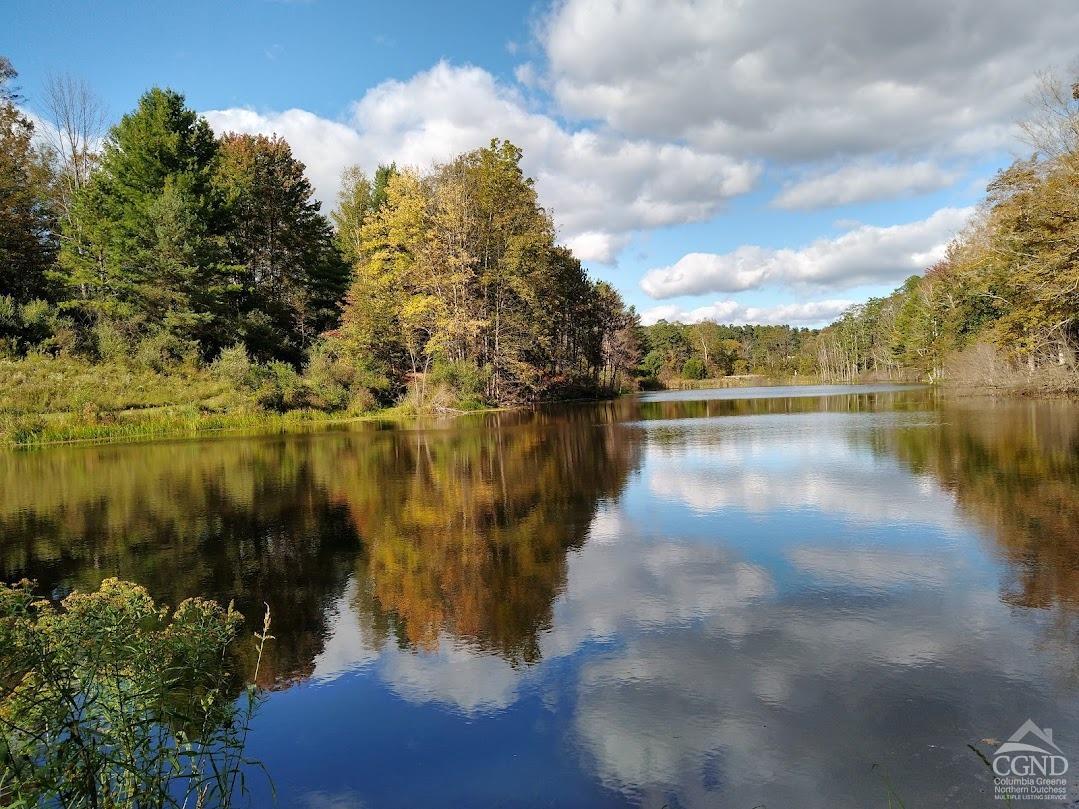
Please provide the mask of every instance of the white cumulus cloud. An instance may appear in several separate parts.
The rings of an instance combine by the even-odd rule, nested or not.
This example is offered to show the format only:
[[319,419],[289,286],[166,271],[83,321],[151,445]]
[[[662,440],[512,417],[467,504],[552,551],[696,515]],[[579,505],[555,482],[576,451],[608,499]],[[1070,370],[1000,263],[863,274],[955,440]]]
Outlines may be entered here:
[[1011,122],[1020,114],[1038,68],[1064,65],[1074,58],[1079,29],[1079,9],[1072,0],[1042,0],[1034,11],[1026,0],[913,0],[900,4],[883,4],[875,0],[758,0],[748,3],[725,0],[560,0],[540,28],[539,38],[547,58],[548,81],[558,102],[567,113],[646,137],[679,138],[701,147],[787,160],[818,160],[869,153],[998,146],[1012,138]]
[[731,299],[727,299],[688,310],[674,304],[660,305],[644,311],[641,316],[643,324],[650,325],[662,319],[671,322],[694,323],[709,321],[726,324],[752,324],[767,325],[786,324],[811,327],[820,326],[832,321],[853,304],[853,300],[835,299],[780,304],[772,306],[748,306]]
[[302,110],[261,112],[245,109],[211,110],[205,114],[216,131],[275,132],[287,138],[298,157],[307,164],[321,200],[332,207],[338,193],[340,172],[354,162],[372,170],[380,161],[424,167],[488,143],[492,137],[506,137],[524,150],[524,169],[535,178],[542,203],[552,211],[563,239],[578,247],[582,258],[611,263],[634,231],[710,219],[728,199],[753,187],[760,170],[757,163],[679,144],[624,137],[605,131],[566,128],[553,118],[531,110],[522,96],[481,68],[441,63],[404,81],[387,81],[369,90],[351,108],[349,121],[332,121]]
[[308,176],[327,210],[333,207],[336,201],[343,169],[350,164],[360,162],[365,150],[365,145],[359,133],[349,125],[323,118],[305,110],[291,109],[274,113],[262,113],[240,107],[222,110],[213,110],[203,113],[215,131],[219,133],[230,132],[253,134],[276,134],[288,140],[295,156],[306,164]]
[[886,164],[857,162],[834,170],[801,179],[784,187],[772,203],[778,208],[806,210],[902,196],[936,190],[947,186],[958,180],[959,172],[945,169],[933,161],[926,160],[912,163]]
[[689,253],[673,265],[650,270],[641,280],[641,288],[651,297],[657,299],[715,292],[736,292],[768,286],[790,286],[804,288],[847,289],[867,283],[897,283],[907,276],[921,271],[942,257],[950,240],[970,220],[973,208],[942,208],[924,220],[886,227],[861,225],[834,238],[822,238],[801,249],[777,249],[746,245],[726,254]]
[[614,234],[601,231],[585,231],[564,240],[567,247],[571,249],[578,258],[585,261],[594,261],[606,264],[614,264],[618,255],[628,242],[629,234]]

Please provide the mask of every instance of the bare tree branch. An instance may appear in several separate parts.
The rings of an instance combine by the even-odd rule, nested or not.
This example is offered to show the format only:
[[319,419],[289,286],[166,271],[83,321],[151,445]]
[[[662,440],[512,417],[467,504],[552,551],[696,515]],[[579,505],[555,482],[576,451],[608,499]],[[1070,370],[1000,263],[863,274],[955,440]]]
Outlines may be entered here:
[[57,161],[61,182],[60,204],[65,218],[70,211],[71,199],[76,191],[86,184],[95,162],[106,127],[106,111],[102,102],[85,81],[69,74],[52,74],[45,82],[42,102],[47,125],[42,132]]

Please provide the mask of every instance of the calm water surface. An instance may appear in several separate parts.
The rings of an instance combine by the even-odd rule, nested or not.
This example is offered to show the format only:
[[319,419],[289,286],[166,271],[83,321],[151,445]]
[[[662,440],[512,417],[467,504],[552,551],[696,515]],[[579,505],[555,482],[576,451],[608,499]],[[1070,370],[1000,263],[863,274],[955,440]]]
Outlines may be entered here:
[[[274,777],[279,806],[335,809],[420,806],[884,807],[897,796],[906,807],[994,806],[991,773],[967,745],[991,753],[990,739],[1005,739],[1028,718],[1048,727],[1079,773],[1079,403],[945,399],[925,388],[803,387],[662,393],[608,403],[479,416],[407,429],[367,425],[303,435],[57,449],[0,455],[0,566],[6,580],[28,575],[57,596],[116,574],[139,581],[171,604],[195,594],[235,600],[252,620],[270,603],[276,638],[260,680],[272,690],[255,721],[249,748]],[[255,805],[270,805],[269,789],[255,776]]]

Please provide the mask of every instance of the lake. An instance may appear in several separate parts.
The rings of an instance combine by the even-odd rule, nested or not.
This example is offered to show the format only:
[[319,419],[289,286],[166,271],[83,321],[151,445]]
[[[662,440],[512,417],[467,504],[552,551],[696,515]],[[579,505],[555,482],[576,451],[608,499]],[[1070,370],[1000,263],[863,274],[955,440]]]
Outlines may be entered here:
[[[55,597],[115,575],[138,581],[171,605],[192,594],[236,601],[253,630],[268,602],[275,635],[259,678],[270,691],[253,725],[248,749],[272,774],[280,806],[318,808],[448,806],[855,807],[995,806],[992,772],[971,746],[987,757],[1028,719],[1045,728],[1071,762],[1071,801],[1079,759],[1079,402],[948,398],[928,387],[818,386],[653,393],[611,402],[481,414],[408,426],[364,423],[294,435],[57,448],[0,455],[0,563],[7,581],[29,575]],[[266,779],[251,773],[254,806],[271,802]]]

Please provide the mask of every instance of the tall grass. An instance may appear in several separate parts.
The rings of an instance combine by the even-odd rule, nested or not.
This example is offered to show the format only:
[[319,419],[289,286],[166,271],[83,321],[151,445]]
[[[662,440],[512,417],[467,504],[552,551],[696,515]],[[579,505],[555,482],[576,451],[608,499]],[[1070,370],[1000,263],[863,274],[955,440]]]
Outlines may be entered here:
[[[0,359],[0,446],[33,447],[59,443],[116,441],[191,436],[226,431],[282,432],[313,423],[345,420],[351,413],[314,409],[300,395],[294,401],[278,397],[277,378],[252,384],[250,379],[235,378],[213,367],[177,366],[166,373],[119,361],[93,363],[76,357],[31,355],[19,360]],[[299,377],[293,372],[289,384],[298,385]]]
[[[72,593],[58,605],[34,596],[32,582],[0,587],[0,773],[0,805],[76,809],[160,809],[184,806],[225,809],[245,793],[244,771],[256,763],[244,757],[247,735],[261,696],[253,685],[245,687],[246,702],[238,701],[234,646],[243,618],[236,611],[199,598],[187,599],[174,612],[155,604],[144,587],[108,578],[95,593]],[[255,632],[257,656],[255,679],[265,645],[271,638],[268,608],[261,633]]]
[[64,443],[151,439],[166,437],[188,437],[227,431],[256,431],[262,433],[286,432],[303,426],[345,420],[347,416],[306,409],[279,413],[259,411],[228,413],[205,412],[192,405],[155,411],[100,415],[62,414],[51,416],[0,416],[0,440],[13,447],[28,448]]
[[113,362],[94,363],[74,357],[52,357],[41,355],[30,355],[21,359],[0,359],[0,414],[25,415],[57,413],[110,412],[206,402],[229,398],[234,390],[227,380],[217,379],[201,368],[179,367],[167,374],[125,363]]

